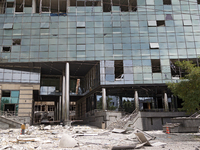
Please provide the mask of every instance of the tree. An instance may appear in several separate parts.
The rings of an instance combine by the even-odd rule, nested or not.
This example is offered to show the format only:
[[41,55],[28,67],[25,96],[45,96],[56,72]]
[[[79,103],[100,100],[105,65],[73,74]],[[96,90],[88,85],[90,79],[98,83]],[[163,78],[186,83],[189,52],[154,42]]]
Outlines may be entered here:
[[[111,104],[112,102],[111,103],[112,97],[111,99],[108,95],[106,100],[107,106],[107,110],[114,110],[118,107],[116,107]],[[98,109],[102,109],[102,96],[99,100],[99,102],[97,102],[97,107]]]
[[200,109],[199,105],[200,103],[200,67],[196,66],[196,64],[193,64],[192,61],[181,61],[183,62],[177,61],[175,64],[179,67],[186,72],[186,75],[180,79],[180,82],[176,83],[167,83],[169,89],[173,92],[175,96],[177,96],[183,100],[182,106],[183,106],[182,110],[186,110],[188,114],[189,113],[192,113]]
[[128,100],[124,100],[123,103],[123,108],[125,112],[132,113],[134,109],[134,105],[133,101]]

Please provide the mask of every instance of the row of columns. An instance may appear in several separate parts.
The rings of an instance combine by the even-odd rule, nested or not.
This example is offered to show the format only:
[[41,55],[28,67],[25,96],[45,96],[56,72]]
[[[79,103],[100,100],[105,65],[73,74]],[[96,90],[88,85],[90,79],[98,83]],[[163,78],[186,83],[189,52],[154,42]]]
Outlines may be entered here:
[[[102,106],[103,110],[106,110],[107,109],[106,96],[106,89],[104,88],[102,88]],[[135,109],[139,110],[139,100],[138,93],[139,92],[135,91],[134,95]],[[169,111],[168,101],[167,94],[168,93],[164,93],[164,109],[165,111]]]

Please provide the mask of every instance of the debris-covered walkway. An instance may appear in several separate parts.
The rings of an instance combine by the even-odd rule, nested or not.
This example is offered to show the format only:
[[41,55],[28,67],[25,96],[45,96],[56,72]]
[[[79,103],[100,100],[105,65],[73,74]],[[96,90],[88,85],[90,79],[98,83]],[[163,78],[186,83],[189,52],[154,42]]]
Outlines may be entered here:
[[[112,131],[86,126],[71,126],[73,127],[65,126],[66,127],[58,126],[31,126],[26,128],[25,135],[20,135],[21,131],[20,129],[14,129],[0,130],[0,150],[5,150],[3,149],[12,150],[31,150],[35,149],[40,150],[49,149],[47,150],[56,149],[60,149],[91,150],[114,149],[121,149],[125,148],[133,149],[135,148],[140,149],[144,149],[161,150],[159,149],[168,150],[184,150],[196,150],[200,149],[200,143],[199,145],[200,137],[200,133],[185,133],[167,134],[162,131],[151,131],[145,132],[138,130],[130,130],[126,131],[119,129],[115,129]],[[140,134],[134,134],[138,132]],[[150,144],[152,146],[146,146]]]

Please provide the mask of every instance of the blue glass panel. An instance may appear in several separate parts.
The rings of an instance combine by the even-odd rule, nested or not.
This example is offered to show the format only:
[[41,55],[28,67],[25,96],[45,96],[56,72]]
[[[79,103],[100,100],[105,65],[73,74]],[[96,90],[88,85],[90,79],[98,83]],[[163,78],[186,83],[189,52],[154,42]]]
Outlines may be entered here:
[[19,96],[19,91],[11,91],[11,98],[18,98]]

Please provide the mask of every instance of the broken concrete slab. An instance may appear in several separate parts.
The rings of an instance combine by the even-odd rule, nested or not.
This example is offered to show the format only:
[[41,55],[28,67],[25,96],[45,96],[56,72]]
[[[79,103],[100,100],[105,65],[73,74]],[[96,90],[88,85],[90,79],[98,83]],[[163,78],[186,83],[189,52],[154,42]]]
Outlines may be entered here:
[[112,131],[114,133],[125,133],[127,131],[123,129],[118,129],[114,128]]
[[144,135],[143,133],[139,132],[134,134],[136,135],[136,137],[141,144],[144,143],[146,143],[143,145],[147,146],[151,146],[151,145]]
[[64,134],[61,139],[59,145],[60,148],[72,148],[78,145],[78,142],[69,135],[68,134]]

